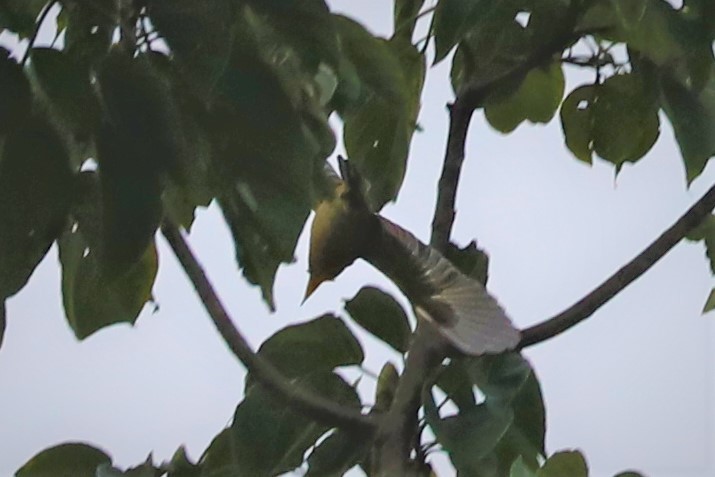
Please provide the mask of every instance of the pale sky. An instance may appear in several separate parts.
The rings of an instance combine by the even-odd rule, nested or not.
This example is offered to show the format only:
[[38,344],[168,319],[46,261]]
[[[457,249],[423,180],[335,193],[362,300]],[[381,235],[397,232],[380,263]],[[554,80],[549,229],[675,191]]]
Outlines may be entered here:
[[[160,270],[154,292],[161,309],[153,314],[147,307],[135,327],[116,325],[78,343],[65,322],[61,306],[58,259],[54,248],[36,271],[27,287],[8,301],[8,326],[0,353],[0,476],[10,475],[40,449],[66,441],[86,441],[112,454],[116,466],[140,464],[151,451],[157,461],[168,459],[179,445],[186,444],[190,456],[197,459],[212,437],[228,423],[241,394],[245,370],[226,349],[167,247],[160,239]],[[526,352],[538,374],[546,400],[548,452],[576,448],[585,452],[594,477],[610,477],[621,470],[638,469],[651,477],[706,477],[715,475],[713,394],[715,387],[715,316],[702,316],[700,310],[713,283],[701,244],[681,243],[645,275],[580,326]],[[687,190],[681,158],[665,120],[657,146],[636,166],[626,166],[616,179],[612,167],[598,160],[591,168],[575,160],[565,148],[558,120],[544,127],[523,126],[507,137],[492,131],[477,112],[470,132],[467,159],[460,187],[454,239],[463,246],[475,237],[491,256],[489,288],[521,328],[551,316],[573,303],[642,249],[687,209],[715,180],[715,169],[710,168]],[[366,263],[357,263],[334,283],[322,286],[304,306],[299,306],[307,278],[307,233],[302,236],[294,264],[280,269],[276,290],[277,313],[270,315],[257,290],[247,285],[236,268],[230,237],[215,207],[200,213],[190,240],[237,323],[255,347],[278,328],[334,310],[366,283],[396,289]],[[415,136],[406,180],[397,204],[386,207],[384,214],[427,241],[446,135],[447,117],[444,105],[452,98],[446,62],[430,70],[419,121],[424,130]],[[392,2],[333,0],[332,8],[356,15],[376,33],[389,34]],[[399,358],[373,339],[361,334],[367,353],[366,367],[377,372],[386,358],[398,363]],[[452,475],[443,456],[434,458],[443,476]],[[566,91],[588,78],[570,73]]]

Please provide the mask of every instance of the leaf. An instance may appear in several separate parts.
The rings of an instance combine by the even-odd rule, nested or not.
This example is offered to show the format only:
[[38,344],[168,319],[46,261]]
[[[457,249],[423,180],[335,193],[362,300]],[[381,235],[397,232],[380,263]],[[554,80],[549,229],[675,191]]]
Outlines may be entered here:
[[210,94],[226,68],[230,56],[236,8],[232,0],[206,0],[199,2],[191,0],[148,0],[147,11],[153,24],[167,43],[180,66],[183,76],[206,97]]
[[549,123],[561,103],[563,97],[565,82],[562,68],[560,62],[554,62],[544,68],[534,68],[527,74],[518,90],[506,98],[499,99],[492,97],[485,106],[485,115],[491,126],[503,133],[508,133],[514,130],[522,121],[527,120],[533,123]]
[[183,445],[177,449],[167,466],[167,477],[201,477],[201,467],[191,462],[187,456],[185,447]]
[[474,385],[467,371],[465,359],[456,358],[451,360],[449,364],[444,366],[437,379],[436,384],[439,388],[443,390],[449,399],[458,407],[460,411],[469,409],[476,405],[476,399],[474,393]]
[[443,0],[438,3],[434,14],[433,27],[435,42],[435,63],[442,61],[456,44],[463,40],[469,31],[478,32],[482,27],[504,19],[509,16],[513,17],[516,2],[509,0],[488,1],[484,0]]
[[75,137],[84,141],[88,140],[99,120],[100,108],[92,87],[88,69],[76,63],[74,59],[64,52],[50,48],[33,48],[31,54],[31,67],[34,75],[44,95],[47,99],[54,113],[60,118],[62,124],[67,124]]
[[71,175],[68,157],[63,144],[52,127],[43,119],[31,118],[5,138],[0,165],[0,300],[13,295],[23,287],[64,226],[71,201]]
[[212,166],[220,185],[219,203],[233,234],[237,259],[249,281],[260,286],[265,300],[270,308],[274,309],[272,290],[276,271],[280,263],[294,261],[293,253],[300,233],[310,212],[314,197],[312,180],[315,168],[322,167],[322,158],[318,156],[319,147],[306,136],[306,129],[280,79],[272,67],[259,58],[253,46],[247,42],[234,49],[234,55],[217,89],[222,93],[221,106],[206,129],[214,135],[213,144],[219,144],[213,157]]
[[7,49],[0,47],[0,84],[2,84],[0,91],[0,135],[6,134],[12,129],[21,124],[28,115],[31,110],[32,99],[29,82],[25,76],[20,65],[17,64],[13,59],[9,57],[10,53]]
[[16,472],[15,477],[95,477],[95,473],[98,466],[111,463],[111,458],[104,452],[94,447],[81,443],[65,443],[44,450],[33,457]]
[[313,320],[283,328],[266,340],[259,348],[258,354],[275,366],[288,377],[296,377],[303,376],[320,371],[331,371],[336,367],[361,364],[364,359],[363,351],[358,341],[341,320],[332,315],[324,315]]
[[520,455],[513,463],[510,470],[509,477],[537,477],[537,474],[525,463],[523,458]]
[[420,10],[424,4],[426,0],[395,0],[393,10],[393,38],[399,38],[411,42]]
[[661,85],[662,106],[673,127],[686,169],[686,177],[689,184],[702,173],[708,161],[715,153],[715,78],[711,78],[705,88],[701,92],[696,92],[684,86],[679,82],[665,75],[661,75]]
[[478,405],[456,415],[444,418],[440,418],[431,393],[427,392],[424,401],[426,420],[444,450],[448,452],[450,459],[460,475],[480,476],[483,465],[483,460],[491,454],[507,431],[512,422],[513,416],[509,410],[501,410],[494,412],[484,404]]
[[636,73],[612,76],[598,87],[598,98],[593,105],[593,149],[599,156],[615,165],[618,172],[625,162],[635,162],[648,152],[659,136],[659,120],[657,112],[657,98],[644,83],[646,79]]
[[67,320],[78,339],[84,339],[103,327],[122,322],[134,324],[145,303],[151,299],[153,285],[158,269],[157,253],[153,241],[137,262],[119,279],[114,279],[102,273],[101,253],[102,241],[102,212],[99,199],[99,185],[94,173],[85,172],[80,175],[83,200],[73,211],[74,223],[59,240],[59,257],[62,268],[62,283],[63,303]]
[[154,236],[162,215],[161,192],[163,175],[176,168],[184,147],[180,129],[179,116],[168,87],[152,69],[147,57],[131,58],[116,49],[105,61],[99,76],[100,88],[107,115],[98,129],[97,146],[104,212],[103,219],[103,247],[101,258],[104,273],[111,278],[117,278],[130,269],[145,253]]
[[266,15],[271,26],[294,48],[299,52],[306,62],[316,67],[323,61],[335,69],[338,65],[340,56],[339,47],[333,16],[324,0],[250,0],[246,2],[257,11]]
[[638,472],[632,471],[628,471],[617,474],[615,477],[645,477],[644,475]]
[[560,477],[564,476],[575,477],[588,477],[588,468],[585,460],[582,454],[578,451],[561,451],[549,457],[542,468],[537,471],[537,477]]
[[390,295],[374,287],[363,287],[353,298],[345,302],[345,309],[355,321],[372,334],[386,343],[399,352],[405,353],[409,346],[410,337],[412,332],[407,315],[399,303]]
[[383,366],[378,377],[375,393],[375,403],[372,410],[381,411],[387,411],[392,404],[399,384],[399,374],[396,368],[392,363],[388,361]]
[[467,246],[460,248],[455,244],[450,242],[445,254],[446,258],[456,266],[458,270],[486,286],[488,279],[489,256],[482,250],[478,248],[476,241],[471,241]]
[[0,5],[0,29],[8,29],[18,34],[21,39],[29,37],[33,32],[35,28],[35,22],[47,0],[4,0]]
[[62,3],[62,10],[58,18],[58,24],[61,20],[64,27],[64,50],[76,63],[85,67],[97,66],[107,54],[112,43],[112,39],[119,17],[117,1],[112,0],[94,0],[90,1],[75,1]]
[[593,144],[593,105],[597,96],[598,87],[594,85],[584,85],[573,90],[562,103],[560,115],[566,145],[576,158],[588,164],[592,164]]
[[[252,386],[246,393],[246,398],[237,408],[231,428],[230,448],[232,464],[237,471],[236,475],[249,475],[253,477],[274,476],[290,471],[301,465],[305,451],[329,428],[293,411],[290,407],[260,386]],[[297,386],[305,387],[343,405],[359,409],[360,402],[354,389],[338,376],[329,372],[317,372],[305,378],[294,380]]]
[[[713,289],[710,293],[703,308],[702,314],[706,313],[715,309],[715,289]],[[0,334],[0,338],[1,340],[1,336]]]
[[0,304],[0,347],[1,349],[2,345],[6,328],[6,308],[4,300]]
[[416,125],[424,76],[424,57],[408,42],[398,39],[387,42],[375,38],[356,22],[340,17],[337,23],[346,55],[361,84],[361,91],[355,102],[347,105],[340,113],[344,123],[344,142],[348,154],[362,176],[367,182],[366,197],[371,208],[376,211],[380,209],[389,201],[395,199],[403,181],[410,144]]
[[318,445],[307,458],[308,470],[305,477],[338,477],[343,476],[346,472],[360,463],[366,456],[370,449],[370,440],[363,437],[349,434],[341,430],[336,430]]

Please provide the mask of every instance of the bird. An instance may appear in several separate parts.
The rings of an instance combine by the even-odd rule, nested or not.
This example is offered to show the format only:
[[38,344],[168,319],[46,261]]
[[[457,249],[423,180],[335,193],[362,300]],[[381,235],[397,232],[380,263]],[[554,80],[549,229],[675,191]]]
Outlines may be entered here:
[[370,210],[363,192],[364,181],[347,159],[338,156],[339,176],[327,165],[334,191],[317,204],[311,228],[309,251],[309,279],[304,301],[324,282],[334,279],[357,259],[365,260],[394,282],[411,304],[418,319],[433,324],[437,330],[452,346],[465,355],[476,356],[501,353],[517,348],[521,335],[496,299],[490,295],[483,284],[462,273],[436,249],[419,241],[413,234],[386,218]]

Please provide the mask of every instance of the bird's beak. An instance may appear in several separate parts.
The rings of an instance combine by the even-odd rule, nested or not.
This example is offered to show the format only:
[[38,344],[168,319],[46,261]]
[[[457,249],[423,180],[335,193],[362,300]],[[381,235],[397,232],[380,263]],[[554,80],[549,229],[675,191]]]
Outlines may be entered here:
[[304,297],[301,303],[301,306],[306,301],[319,286],[319,285],[325,281],[325,279],[319,276],[311,275],[306,289]]

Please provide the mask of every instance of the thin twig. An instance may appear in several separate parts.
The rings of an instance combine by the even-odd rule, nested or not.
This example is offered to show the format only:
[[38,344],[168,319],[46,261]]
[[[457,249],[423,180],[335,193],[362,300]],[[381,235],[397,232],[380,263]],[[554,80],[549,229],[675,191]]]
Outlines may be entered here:
[[227,345],[236,357],[240,360],[255,379],[264,386],[274,392],[287,402],[289,406],[311,418],[329,425],[355,432],[372,432],[378,427],[374,416],[363,415],[359,411],[346,408],[313,393],[288,381],[275,367],[254,352],[236,327],[226,311],[203,270],[177,226],[166,220],[160,229],[193,285],[211,319]]
[[571,328],[586,319],[607,302],[649,269],[670,250],[684,238],[686,234],[702,222],[707,215],[715,208],[715,185],[683,215],[637,256],[621,268],[590,293],[567,309],[552,318],[523,330],[519,349],[524,348],[547,340]]
[[29,58],[31,51],[38,36],[40,30],[50,11],[59,0],[54,0],[49,3],[45,5],[40,14],[35,24],[35,28],[29,40],[28,46],[24,53],[20,64],[24,66]]

